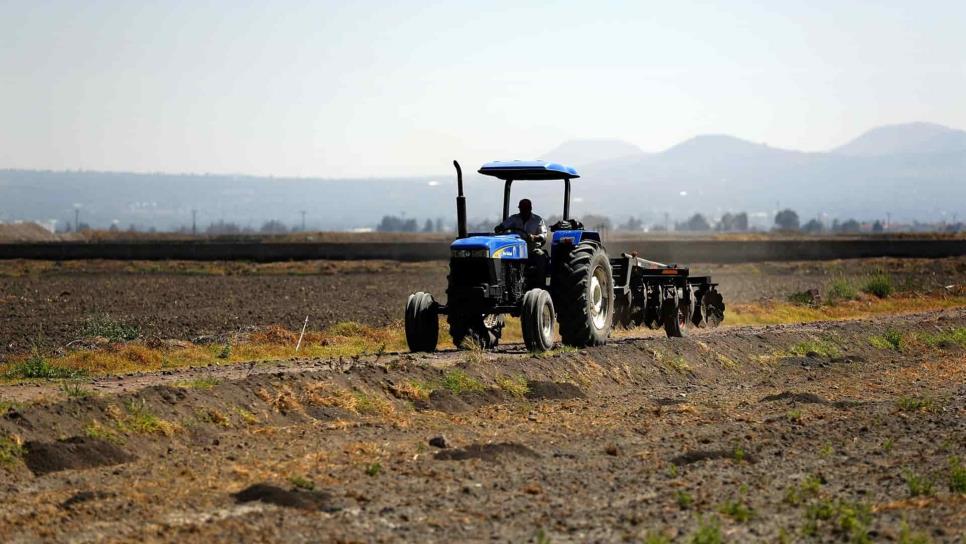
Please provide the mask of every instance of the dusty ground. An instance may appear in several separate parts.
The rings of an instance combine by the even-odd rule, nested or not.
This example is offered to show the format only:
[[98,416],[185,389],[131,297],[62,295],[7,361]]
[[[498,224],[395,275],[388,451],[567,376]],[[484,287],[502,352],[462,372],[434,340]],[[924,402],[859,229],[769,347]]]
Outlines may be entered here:
[[[0,427],[0,541],[130,541],[163,542],[314,541],[709,542],[716,535],[729,542],[960,542],[966,530],[963,462],[966,458],[966,310],[959,309],[874,320],[707,330],[686,339],[637,338],[603,347],[533,358],[512,345],[497,353],[448,352],[431,356],[388,356],[367,360],[313,361],[158,375],[153,386],[116,395],[64,388],[72,399],[50,404],[9,406]],[[449,448],[430,446],[429,439],[443,435]],[[0,386],[0,396],[23,390],[22,386]]]
[[[416,290],[427,290],[444,299],[447,263],[347,262],[322,261],[257,265],[246,263],[65,262],[0,261],[0,357],[31,350],[34,344],[49,347],[62,346],[83,336],[86,321],[97,314],[138,327],[144,337],[191,339],[222,334],[265,325],[279,325],[298,330],[308,315],[310,330],[318,330],[338,322],[353,321],[379,326],[399,321],[407,295]],[[791,292],[814,288],[823,289],[832,279],[843,278],[858,282],[878,269],[890,273],[899,287],[931,292],[947,285],[966,283],[966,257],[935,260],[876,259],[818,262],[764,263],[740,265],[692,265],[693,274],[712,274],[729,304],[774,299],[784,300]]]

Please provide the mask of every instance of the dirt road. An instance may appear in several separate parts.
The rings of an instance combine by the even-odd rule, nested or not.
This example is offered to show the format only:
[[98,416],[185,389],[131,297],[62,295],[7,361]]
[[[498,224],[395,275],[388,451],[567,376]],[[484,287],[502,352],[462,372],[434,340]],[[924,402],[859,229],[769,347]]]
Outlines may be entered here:
[[[729,542],[886,542],[919,536],[933,542],[959,542],[966,530],[966,358],[961,337],[966,329],[966,309],[863,321],[713,330],[686,339],[636,338],[601,347],[536,358],[511,348],[496,354],[454,352],[425,357],[392,355],[373,360],[310,361],[208,372],[204,368],[173,374],[119,379],[132,387],[118,395],[64,389],[70,400],[46,405],[10,406],[0,423],[0,541],[292,542],[351,541],[715,542],[695,538],[719,536]],[[0,393],[6,399],[14,389],[4,385]]]

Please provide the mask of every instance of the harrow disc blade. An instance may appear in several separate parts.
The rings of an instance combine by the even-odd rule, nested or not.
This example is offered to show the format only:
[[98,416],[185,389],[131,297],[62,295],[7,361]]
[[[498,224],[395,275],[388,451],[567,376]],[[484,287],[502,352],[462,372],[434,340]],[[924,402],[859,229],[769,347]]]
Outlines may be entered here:
[[703,296],[701,301],[704,308],[704,318],[708,327],[717,327],[724,320],[725,304],[721,295],[716,290],[712,289]]

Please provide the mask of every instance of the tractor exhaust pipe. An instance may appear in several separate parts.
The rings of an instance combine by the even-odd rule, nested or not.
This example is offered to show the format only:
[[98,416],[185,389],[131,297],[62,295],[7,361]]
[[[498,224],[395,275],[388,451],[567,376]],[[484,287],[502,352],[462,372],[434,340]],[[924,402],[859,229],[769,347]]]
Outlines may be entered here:
[[458,195],[456,199],[457,209],[457,220],[458,238],[467,238],[467,232],[466,200],[463,191],[463,184],[462,171],[458,162],[454,159],[453,164],[457,172],[458,191]]

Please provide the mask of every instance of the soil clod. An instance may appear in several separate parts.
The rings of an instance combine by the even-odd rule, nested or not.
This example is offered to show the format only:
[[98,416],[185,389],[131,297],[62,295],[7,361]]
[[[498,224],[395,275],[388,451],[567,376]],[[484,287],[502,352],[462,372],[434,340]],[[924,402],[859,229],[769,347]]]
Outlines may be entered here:
[[450,444],[448,440],[443,435],[433,437],[429,441],[429,445],[437,448],[444,449],[449,448]]
[[828,402],[826,400],[813,393],[797,393],[788,391],[784,391],[778,394],[769,395],[762,398],[759,402],[769,402],[785,400],[790,400],[801,403],[824,404]]
[[486,461],[495,462],[504,457],[521,457],[538,458],[541,456],[531,449],[521,444],[509,442],[489,444],[473,444],[461,449],[448,449],[437,452],[435,456],[436,460],[454,460],[459,461],[473,459],[480,459]]
[[528,381],[528,387],[527,398],[533,400],[566,400],[578,398],[585,398],[586,396],[582,390],[573,384],[565,382],[539,381]]
[[115,465],[133,461],[135,457],[109,442],[93,438],[83,437],[73,437],[53,442],[45,442],[31,441],[26,443],[24,461],[28,468],[36,475],[40,475],[65,470],[73,470]]
[[737,461],[743,461],[751,463],[756,463],[756,458],[750,454],[734,450],[725,450],[700,450],[687,452],[671,459],[671,463],[678,466],[685,465],[707,460],[730,459]]
[[317,510],[330,512],[339,510],[330,504],[332,498],[328,493],[320,491],[311,491],[298,489],[288,490],[268,483],[259,483],[250,486],[233,495],[237,502],[244,503],[256,501],[279,506],[307,510]]

